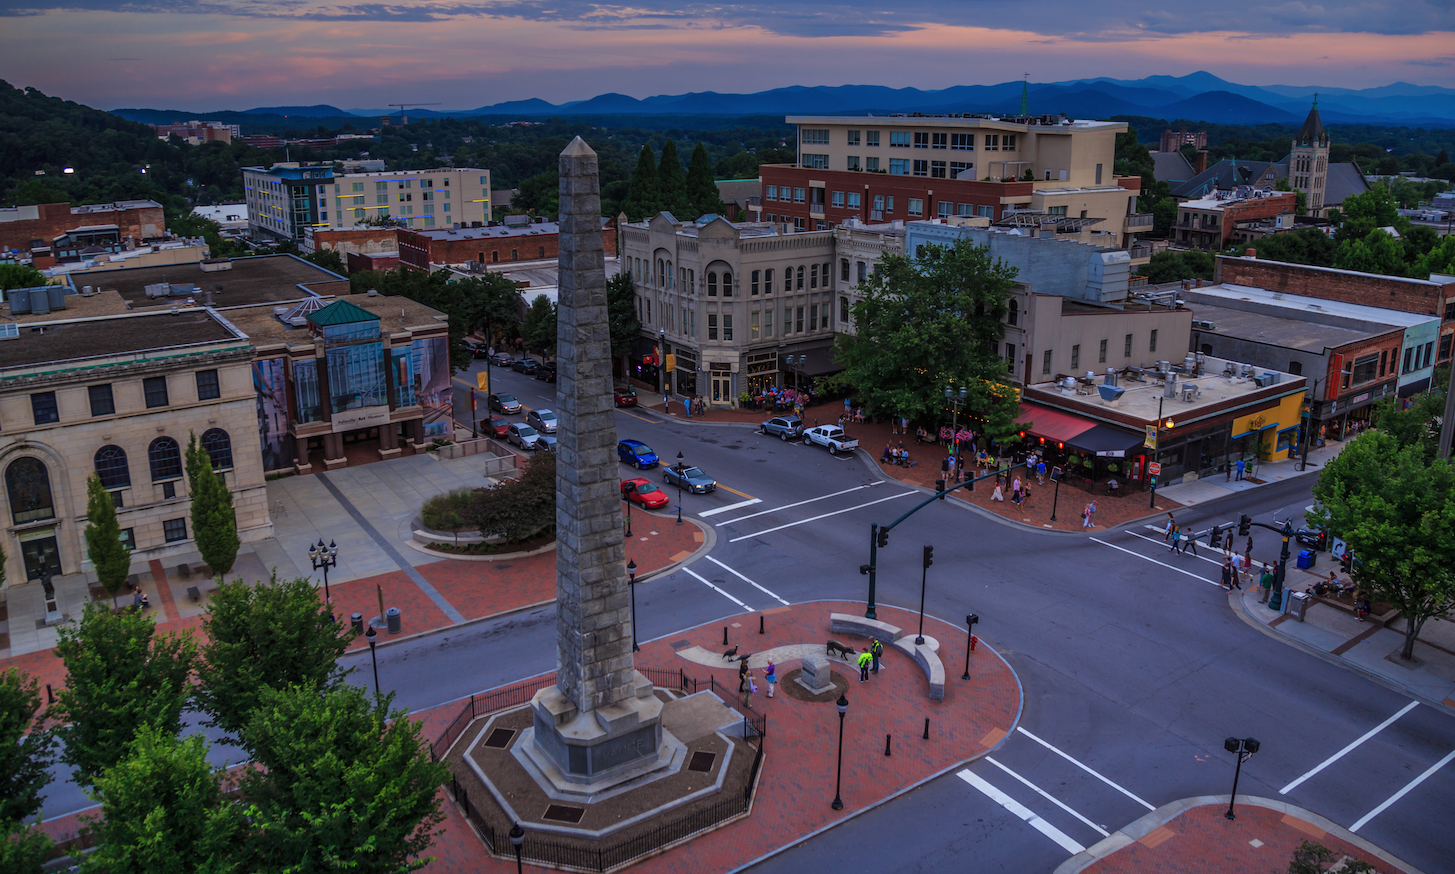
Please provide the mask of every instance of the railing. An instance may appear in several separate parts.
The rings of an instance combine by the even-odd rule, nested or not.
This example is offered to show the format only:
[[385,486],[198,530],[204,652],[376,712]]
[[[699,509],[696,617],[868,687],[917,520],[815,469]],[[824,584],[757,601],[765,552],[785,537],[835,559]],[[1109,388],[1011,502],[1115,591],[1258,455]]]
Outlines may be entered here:
[[1154,216],[1151,214],[1129,214],[1125,216],[1124,224],[1124,228],[1130,229],[1133,228],[1152,227],[1154,223]]
[[811,216],[823,217],[825,214],[825,209],[823,204],[819,203],[814,203],[809,205],[809,212]]
[[870,221],[883,221],[884,217],[884,210],[872,209],[870,211]]

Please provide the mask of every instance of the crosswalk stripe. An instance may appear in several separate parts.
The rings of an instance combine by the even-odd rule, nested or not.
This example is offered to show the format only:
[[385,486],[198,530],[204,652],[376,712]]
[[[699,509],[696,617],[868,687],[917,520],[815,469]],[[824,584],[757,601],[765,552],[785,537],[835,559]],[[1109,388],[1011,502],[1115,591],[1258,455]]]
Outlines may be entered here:
[[956,775],[1010,812],[1053,840],[1069,853],[1073,855],[1083,852],[1085,847],[982,778],[967,769],[960,772]]

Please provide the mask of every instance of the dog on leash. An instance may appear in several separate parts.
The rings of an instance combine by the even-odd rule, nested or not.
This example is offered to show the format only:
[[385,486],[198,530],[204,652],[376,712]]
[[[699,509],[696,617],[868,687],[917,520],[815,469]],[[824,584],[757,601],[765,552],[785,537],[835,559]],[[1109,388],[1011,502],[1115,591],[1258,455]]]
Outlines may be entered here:
[[833,640],[828,640],[826,646],[826,654],[831,655],[837,652],[842,659],[851,660],[856,655],[855,650],[851,647],[843,645]]

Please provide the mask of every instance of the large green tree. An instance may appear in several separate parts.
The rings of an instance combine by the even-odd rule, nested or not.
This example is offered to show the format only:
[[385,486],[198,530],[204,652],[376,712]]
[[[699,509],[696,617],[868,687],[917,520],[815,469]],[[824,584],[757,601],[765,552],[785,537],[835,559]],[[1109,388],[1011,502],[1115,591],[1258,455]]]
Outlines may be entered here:
[[1246,254],[1247,248],[1255,249],[1259,259],[1326,267],[1332,266],[1337,244],[1319,228],[1306,228],[1262,237],[1237,249],[1238,254]]
[[53,734],[36,719],[41,703],[38,681],[13,668],[0,672],[0,824],[17,822],[37,812],[42,804],[40,792],[51,779],[48,770],[53,752]]
[[1215,265],[1213,254],[1196,249],[1174,250],[1169,249],[1155,253],[1146,265],[1139,269],[1140,273],[1148,277],[1150,283],[1163,283],[1195,278],[1212,279]]
[[29,265],[11,264],[0,264],[0,291],[21,288],[30,288],[48,285],[50,281],[42,274]]
[[1375,599],[1396,605],[1406,626],[1402,658],[1412,660],[1415,642],[1426,620],[1455,608],[1455,469],[1448,461],[1433,459],[1423,442],[1401,446],[1394,434],[1373,430],[1357,437],[1326,465],[1313,489],[1330,531],[1343,539],[1356,555],[1351,574],[1354,583],[1371,591]]
[[607,281],[607,303],[612,357],[616,359],[623,359],[631,353],[641,328],[637,310],[634,284],[630,271],[623,266],[623,270]]
[[261,769],[244,771],[241,784],[252,805],[248,813],[256,832],[248,844],[252,871],[342,871],[387,874],[419,869],[429,861],[424,856],[443,817],[436,788],[449,777],[444,766],[433,761],[419,723],[402,710],[390,712],[391,694],[380,700],[362,687],[344,684],[324,693],[307,686],[284,689],[261,688],[257,708],[240,738]]
[[80,624],[61,625],[56,650],[66,668],[67,682],[58,692],[54,713],[63,722],[58,732],[64,744],[60,758],[75,768],[74,780],[85,787],[93,784],[98,776],[121,760],[142,725],[152,725],[173,735],[181,728],[181,715],[191,691],[187,681],[195,660],[195,643],[189,635],[158,635],[151,615],[137,611],[114,613],[106,604],[86,603]]
[[545,294],[536,296],[525,316],[523,330],[523,336],[527,348],[540,351],[546,355],[554,355],[557,339],[557,308]]
[[675,143],[672,139],[668,139],[662,150],[658,167],[659,195],[664,209],[673,212],[676,217],[684,218],[682,213],[689,208],[686,196],[686,184],[682,166]]
[[143,724],[121,760],[96,779],[94,795],[101,803],[100,815],[93,824],[100,840],[97,848],[85,860],[84,871],[108,874],[221,874],[244,870],[242,851],[245,822],[241,805],[224,797],[221,787],[222,772],[213,769],[207,760],[207,741],[198,734],[181,740],[159,727]]
[[49,856],[53,845],[49,835],[38,826],[27,826],[19,821],[0,822],[0,870],[8,874],[42,874],[44,864]]
[[1019,401],[999,347],[1016,269],[990,257],[988,250],[961,238],[949,246],[926,245],[914,260],[896,255],[885,256],[862,286],[863,297],[852,309],[856,333],[837,336],[834,356],[844,367],[839,379],[854,391],[872,414],[935,421],[944,413],[944,389],[951,385],[968,389],[967,411],[983,419],[985,433],[1000,441],[1014,433]]
[[87,510],[88,524],[84,532],[88,557],[92,563],[100,585],[115,605],[115,598],[130,573],[131,551],[123,543],[112,494],[105,489],[98,475],[94,473],[87,478],[88,501]]
[[655,157],[650,147],[644,144],[639,154],[636,168],[631,175],[627,195],[621,206],[630,221],[639,221],[654,215],[663,209],[660,187],[660,178]]
[[691,210],[690,214],[676,217],[682,220],[692,221],[705,214],[725,214],[725,208],[715,181],[713,170],[703,143],[699,141],[694,148],[686,175],[684,200]]
[[337,663],[354,636],[350,629],[332,619],[312,583],[306,577],[280,582],[275,573],[268,583],[250,586],[239,580],[221,583],[212,596],[202,624],[206,641],[200,651],[195,698],[214,724],[235,737],[242,730],[256,708],[260,688],[308,687],[320,693],[337,686],[349,672]]
[[215,576],[222,576],[229,572],[235,562],[240,545],[233,499],[224,474],[213,470],[210,457],[193,434],[187,452],[187,472],[189,477],[195,476],[195,486],[191,498],[191,517],[194,541],[204,561]]

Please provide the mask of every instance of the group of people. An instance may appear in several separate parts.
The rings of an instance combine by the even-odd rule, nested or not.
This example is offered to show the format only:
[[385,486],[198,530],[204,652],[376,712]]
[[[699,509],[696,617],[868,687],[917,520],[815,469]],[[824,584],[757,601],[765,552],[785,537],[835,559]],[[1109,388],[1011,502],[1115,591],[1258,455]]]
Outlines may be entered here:
[[[739,663],[739,691],[742,697],[744,707],[751,707],[752,695],[758,691],[758,687],[755,681],[752,670],[749,665],[748,657],[744,656]],[[764,678],[768,686],[767,695],[770,699],[774,697],[777,683],[776,666],[774,662],[770,660],[767,664],[764,671]]]
[[[685,417],[694,417],[692,416],[705,417],[707,410],[707,405],[704,398],[700,396],[691,397],[685,396],[679,401],[682,405]],[[663,402],[670,414],[670,408],[673,401],[669,398]]]
[[887,442],[881,457],[881,464],[894,464],[900,466],[911,466],[915,463],[910,461],[910,456],[909,451],[904,448],[903,441],[899,441],[897,447]]

